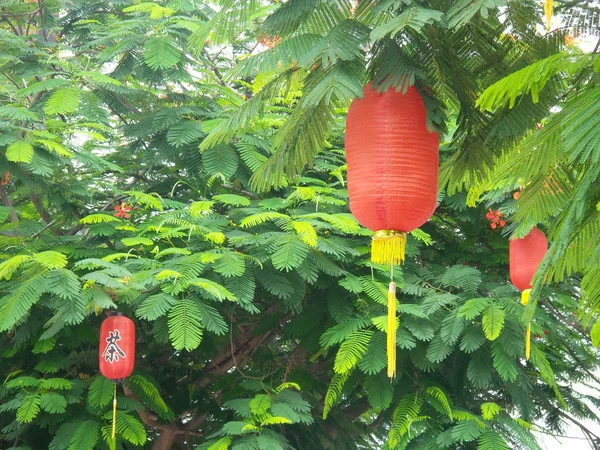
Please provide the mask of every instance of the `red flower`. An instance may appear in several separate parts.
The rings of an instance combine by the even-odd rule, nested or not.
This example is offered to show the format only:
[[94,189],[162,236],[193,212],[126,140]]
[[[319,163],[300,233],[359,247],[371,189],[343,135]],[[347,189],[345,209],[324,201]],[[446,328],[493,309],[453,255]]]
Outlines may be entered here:
[[280,40],[281,39],[277,36],[271,37],[268,35],[259,35],[258,38],[258,42],[263,45],[269,48],[273,48]]
[[502,219],[503,215],[499,210],[492,211],[490,208],[487,214],[486,212],[486,218],[490,221],[490,225],[492,229],[496,229],[498,226],[503,227],[506,225],[505,220]]
[[130,217],[129,212],[131,211],[131,207],[129,206],[124,202],[123,201],[120,205],[116,205],[114,209],[115,211],[114,216],[117,217],[121,217],[127,219]]
[[0,183],[1,185],[5,185],[9,183],[10,175],[10,173],[9,172],[5,172],[2,177]]
[[522,191],[523,191],[523,188],[521,187],[519,187],[519,191],[514,192],[513,197],[516,200],[518,200]]

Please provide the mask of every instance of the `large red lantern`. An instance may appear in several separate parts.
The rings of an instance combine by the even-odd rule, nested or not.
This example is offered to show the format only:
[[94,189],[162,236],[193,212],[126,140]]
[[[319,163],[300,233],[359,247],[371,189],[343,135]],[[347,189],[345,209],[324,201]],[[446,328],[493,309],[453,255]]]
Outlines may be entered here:
[[103,321],[100,331],[99,364],[101,373],[107,378],[115,383],[113,405],[113,413],[112,436],[114,441],[116,434],[116,409],[117,405],[116,390],[117,383],[131,374],[134,368],[135,358],[135,325],[132,320],[122,315],[122,313],[115,312]]
[[[424,224],[432,215],[436,207],[438,183],[438,152],[439,142],[437,134],[428,130],[426,124],[426,109],[418,91],[412,86],[403,94],[392,89],[380,94],[369,84],[365,87],[363,99],[354,99],[347,114],[345,147],[346,147],[348,188],[351,211],[360,224],[374,231],[372,246],[372,261],[381,264],[397,265],[403,263],[406,238],[406,234]],[[396,325],[396,311],[395,284],[391,281],[388,298],[388,376],[395,377]]]
[[[511,281],[518,289],[522,291],[521,301],[524,306],[528,304],[532,286],[531,283],[539,265],[546,253],[548,248],[548,243],[546,237],[543,232],[534,227],[524,238],[510,240],[509,245],[509,266]],[[525,341],[526,343],[526,359],[528,360],[530,356],[530,324],[528,324]]]

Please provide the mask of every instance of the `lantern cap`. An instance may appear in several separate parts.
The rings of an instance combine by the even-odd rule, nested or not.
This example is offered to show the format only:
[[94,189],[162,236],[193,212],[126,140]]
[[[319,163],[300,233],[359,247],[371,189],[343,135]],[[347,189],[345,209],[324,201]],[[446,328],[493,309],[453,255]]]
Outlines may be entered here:
[[124,313],[117,311],[111,311],[110,316],[124,316]]

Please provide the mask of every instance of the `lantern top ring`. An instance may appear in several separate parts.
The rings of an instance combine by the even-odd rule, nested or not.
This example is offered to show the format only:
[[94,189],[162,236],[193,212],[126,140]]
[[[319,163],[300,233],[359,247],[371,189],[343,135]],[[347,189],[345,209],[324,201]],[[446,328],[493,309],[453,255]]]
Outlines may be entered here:
[[373,239],[382,239],[390,237],[405,237],[406,235],[405,233],[400,231],[394,230],[379,230],[374,232]]

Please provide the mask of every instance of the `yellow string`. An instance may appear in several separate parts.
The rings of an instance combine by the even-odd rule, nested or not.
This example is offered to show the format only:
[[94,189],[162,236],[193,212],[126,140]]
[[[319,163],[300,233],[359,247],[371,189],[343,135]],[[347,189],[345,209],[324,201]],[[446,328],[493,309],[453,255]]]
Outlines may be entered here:
[[117,402],[117,384],[115,381],[114,385],[114,389],[113,408],[113,412],[112,433],[112,439],[115,440],[116,436],[116,422]]
[[392,281],[389,285],[388,298],[388,313],[387,336],[387,352],[388,362],[387,373],[389,378],[392,379],[396,376],[396,329],[397,325],[396,316],[396,284]]
[[551,25],[551,21],[553,14],[553,0],[545,0],[544,4],[544,8],[546,21],[546,30],[549,30]]
[[[525,335],[525,355],[527,361],[530,357],[531,325],[530,320],[527,325],[527,329]],[[521,298],[521,302],[523,306],[527,306],[529,302],[530,295],[531,293],[531,289],[527,289],[522,291]]]
[[401,265],[405,258],[405,254],[406,234],[398,231],[390,230],[380,230],[375,232],[372,242],[372,261],[377,264],[394,265]]

